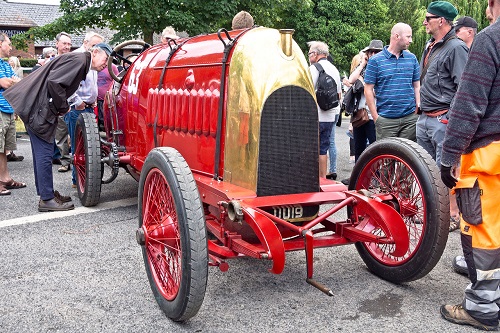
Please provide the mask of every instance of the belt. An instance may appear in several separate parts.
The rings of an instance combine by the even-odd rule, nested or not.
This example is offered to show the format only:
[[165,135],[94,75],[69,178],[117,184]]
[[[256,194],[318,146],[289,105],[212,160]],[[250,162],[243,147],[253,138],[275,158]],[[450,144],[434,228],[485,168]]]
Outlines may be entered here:
[[440,122],[444,124],[448,124],[448,120],[447,117],[442,117],[445,116],[447,114],[448,110],[449,109],[445,109],[441,110],[437,110],[426,112],[424,112],[427,116],[435,118]]
[[85,103],[85,108],[92,108],[95,106],[92,104]]
[[425,111],[424,110],[425,115],[429,116],[430,117],[437,117],[446,114],[448,111],[448,109],[440,109],[442,110]]

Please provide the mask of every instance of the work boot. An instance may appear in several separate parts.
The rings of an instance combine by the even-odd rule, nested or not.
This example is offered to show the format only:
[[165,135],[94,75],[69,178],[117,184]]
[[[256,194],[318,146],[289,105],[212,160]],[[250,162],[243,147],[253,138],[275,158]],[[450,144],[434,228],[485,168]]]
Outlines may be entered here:
[[471,316],[468,313],[461,304],[457,305],[444,305],[440,307],[440,312],[443,318],[451,322],[462,325],[469,325],[481,330],[490,331],[496,331],[499,326],[492,326],[484,324],[475,319]]
[[468,276],[468,267],[464,256],[457,256],[453,259],[452,264],[452,266],[454,270],[458,273],[463,275]]
[[73,201],[71,200],[73,199],[69,196],[67,196],[61,195],[58,191],[54,191],[54,196],[60,200],[60,201],[64,203],[69,202]]
[[53,199],[47,200],[40,200],[38,210],[41,212],[61,211],[65,211],[74,209],[74,207],[73,203],[69,202],[62,202],[59,198],[55,197]]

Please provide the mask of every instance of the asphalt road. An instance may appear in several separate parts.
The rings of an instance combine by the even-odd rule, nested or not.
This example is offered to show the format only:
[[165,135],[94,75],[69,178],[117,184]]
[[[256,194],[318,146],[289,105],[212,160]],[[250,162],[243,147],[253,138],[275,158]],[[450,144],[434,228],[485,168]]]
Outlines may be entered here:
[[[205,300],[197,316],[182,324],[172,322],[164,316],[155,301],[149,286],[140,249],[135,240],[135,231],[138,224],[137,203],[137,183],[122,170],[118,178],[110,185],[103,185],[101,203],[93,209],[81,207],[71,186],[70,173],[60,174],[54,165],[55,188],[64,194],[71,194],[77,207],[74,211],[62,213],[38,213],[30,146],[27,136],[18,140],[18,154],[26,156],[23,162],[11,162],[7,165],[14,179],[28,183],[28,188],[13,190],[12,196],[0,197],[0,332],[7,332],[475,332],[475,329],[451,324],[439,317],[440,304],[460,302],[468,279],[453,272],[450,265],[451,259],[460,252],[459,232],[450,234],[446,250],[434,270],[418,281],[397,285],[381,280],[368,271],[353,245],[315,250],[315,278],[334,290],[334,297],[328,297],[305,282],[305,256],[303,252],[288,253],[285,270],[280,276],[268,272],[269,262],[250,259],[231,260],[229,271],[224,273],[210,266]],[[352,166],[348,161],[348,141],[345,122],[337,132],[339,179],[348,177]]]

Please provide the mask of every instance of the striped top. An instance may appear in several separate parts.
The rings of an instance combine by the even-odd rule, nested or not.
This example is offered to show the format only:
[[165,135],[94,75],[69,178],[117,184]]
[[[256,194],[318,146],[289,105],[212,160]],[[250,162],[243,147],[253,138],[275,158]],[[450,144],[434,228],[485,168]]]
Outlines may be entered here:
[[373,84],[376,98],[377,113],[382,117],[395,119],[409,115],[415,111],[416,104],[413,83],[420,80],[420,73],[418,61],[415,55],[408,51],[404,50],[398,58],[387,50],[388,46],[385,46],[383,50],[370,58],[367,65],[364,79],[366,83]]
[[[441,164],[448,166],[457,165],[462,154],[468,154],[475,150],[486,146],[495,141],[500,140],[500,20],[497,20],[494,24],[484,29],[476,36],[469,52],[469,57],[464,70],[454,99],[451,104],[448,114],[449,121],[447,127],[442,149]],[[498,156],[488,156],[492,160]]]
[[[10,78],[14,76],[15,76],[14,72],[12,68],[9,63],[0,58],[0,78]],[[3,96],[3,91],[4,93],[5,89],[0,87],[0,111],[4,113],[8,113],[10,114],[15,113],[13,109]]]

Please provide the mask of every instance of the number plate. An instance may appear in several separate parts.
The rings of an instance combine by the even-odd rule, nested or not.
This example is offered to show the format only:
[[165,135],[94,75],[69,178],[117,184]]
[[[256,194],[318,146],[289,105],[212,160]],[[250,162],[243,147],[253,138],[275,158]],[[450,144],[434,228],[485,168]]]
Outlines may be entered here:
[[273,206],[264,210],[281,219],[291,222],[307,221],[311,220],[317,216],[319,210],[319,206],[303,206],[299,204],[295,204],[291,205]]

